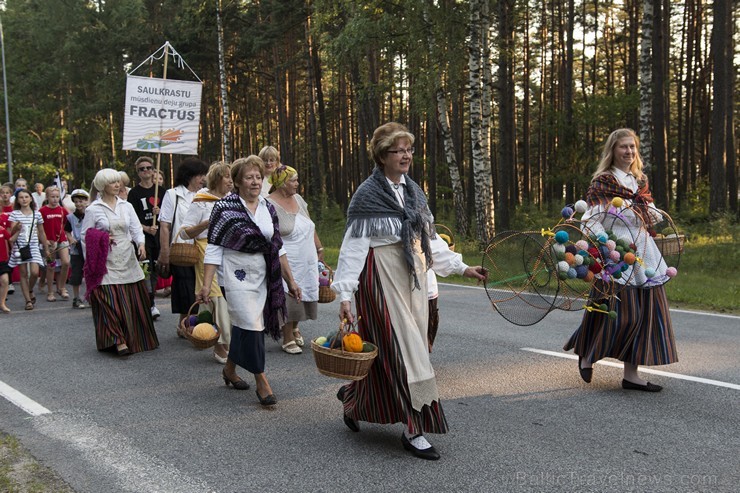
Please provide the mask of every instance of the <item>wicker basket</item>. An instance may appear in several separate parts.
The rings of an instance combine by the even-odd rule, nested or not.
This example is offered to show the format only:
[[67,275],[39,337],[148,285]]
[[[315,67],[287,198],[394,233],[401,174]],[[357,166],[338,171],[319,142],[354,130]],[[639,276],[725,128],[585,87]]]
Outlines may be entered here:
[[435,224],[435,228],[439,231],[441,229],[443,234],[447,235],[450,238],[449,249],[454,252],[455,250],[455,243],[454,236],[450,228],[442,224]]
[[180,234],[184,227],[175,235],[175,241],[171,244],[170,249],[169,262],[173,265],[185,267],[193,266],[198,262],[200,255],[198,248],[194,243],[183,242],[179,242]]
[[[205,340],[199,339],[192,336],[192,331],[194,327],[189,325],[189,319],[193,310],[198,304],[197,302],[192,304],[188,312],[188,316],[181,320],[178,329],[178,334],[180,334],[193,344],[194,347],[198,349],[206,349],[214,346],[217,342],[221,334],[221,331],[217,324],[213,324],[216,328],[216,333],[212,338]],[[215,306],[212,301],[209,304],[211,310],[211,314],[215,313]]]
[[[330,377],[348,380],[361,380],[366,377],[378,353],[377,347],[369,343],[374,348],[369,352],[350,352],[346,351],[341,348],[329,348],[316,344],[315,339],[311,341],[314,358],[318,371],[322,374]],[[340,331],[347,333],[344,323],[340,327]]]
[[329,286],[319,286],[319,292],[318,303],[330,303],[336,299],[336,293],[332,290],[330,286],[333,281],[334,273],[330,266],[326,265],[325,266],[329,271]]
[[671,256],[681,254],[684,249],[685,235],[676,235],[678,236],[659,237],[654,239],[657,246],[663,256]]

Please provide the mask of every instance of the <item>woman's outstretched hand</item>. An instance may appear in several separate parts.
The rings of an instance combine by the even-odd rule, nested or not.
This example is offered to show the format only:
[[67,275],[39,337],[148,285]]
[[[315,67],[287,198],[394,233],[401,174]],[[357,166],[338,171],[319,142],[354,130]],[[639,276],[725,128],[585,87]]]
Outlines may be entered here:
[[488,278],[488,270],[481,266],[469,266],[462,275],[465,277],[474,278],[481,282],[486,282]]

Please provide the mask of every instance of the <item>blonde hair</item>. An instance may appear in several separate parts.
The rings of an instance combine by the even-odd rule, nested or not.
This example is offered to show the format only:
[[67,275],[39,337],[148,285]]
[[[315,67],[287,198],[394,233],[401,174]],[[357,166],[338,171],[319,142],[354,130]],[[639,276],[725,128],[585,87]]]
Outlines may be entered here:
[[218,186],[221,179],[225,177],[230,176],[231,165],[221,161],[213,163],[210,167],[206,175],[207,188],[210,190],[215,190]]
[[407,139],[412,146],[416,138],[409,132],[407,127],[397,122],[390,122],[380,126],[374,131],[373,136],[370,142],[371,153],[374,161],[378,167],[383,168],[383,164],[382,159],[387,155],[387,151],[401,139]]
[[273,146],[264,146],[259,152],[258,156],[264,161],[267,161],[271,157],[275,158],[280,165],[280,156],[278,150]]
[[[121,176],[117,170],[110,168],[104,168],[97,172],[92,182],[92,191],[96,191],[102,193],[105,188],[105,186],[114,183],[121,181]],[[94,197],[95,193],[89,194]]]
[[264,179],[265,166],[263,161],[258,155],[251,155],[247,157],[238,159],[231,164],[231,176],[234,184],[234,188],[237,193],[239,192],[239,182],[241,176],[245,170],[254,168],[258,169],[260,176]]
[[57,185],[51,185],[47,187],[46,188],[44,192],[47,196],[48,196],[51,191],[56,191],[62,193]]
[[639,152],[640,144],[639,137],[634,130],[627,128],[622,128],[614,131],[610,134],[605,143],[602,152],[601,157],[596,170],[593,175],[593,179],[609,171],[614,163],[614,149],[622,138],[633,138],[636,146],[636,153],[635,158],[630,167],[630,171],[635,177],[639,183],[644,182],[643,163]]

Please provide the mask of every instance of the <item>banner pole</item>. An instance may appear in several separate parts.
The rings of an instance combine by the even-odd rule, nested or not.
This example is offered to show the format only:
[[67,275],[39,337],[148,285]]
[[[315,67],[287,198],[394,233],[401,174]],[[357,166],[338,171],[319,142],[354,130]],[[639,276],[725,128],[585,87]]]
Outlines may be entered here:
[[[161,206],[158,197],[158,191],[159,185],[158,180],[160,171],[161,157],[161,152],[157,153],[155,184],[155,191],[154,198],[158,208]],[[167,41],[164,47],[164,60],[163,79],[166,80],[167,78],[168,65],[169,51],[169,42]],[[156,223],[158,214],[153,214],[152,226],[156,226]]]

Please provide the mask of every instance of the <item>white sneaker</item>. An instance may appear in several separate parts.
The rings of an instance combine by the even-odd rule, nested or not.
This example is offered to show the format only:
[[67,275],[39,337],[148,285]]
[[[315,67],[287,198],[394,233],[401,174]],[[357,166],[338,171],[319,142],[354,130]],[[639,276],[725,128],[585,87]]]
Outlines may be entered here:
[[151,309],[151,314],[153,319],[155,320],[159,318],[160,314],[160,312],[156,306],[152,306]]
[[10,283],[8,289],[8,295],[14,294],[15,292],[15,287],[13,283]]

